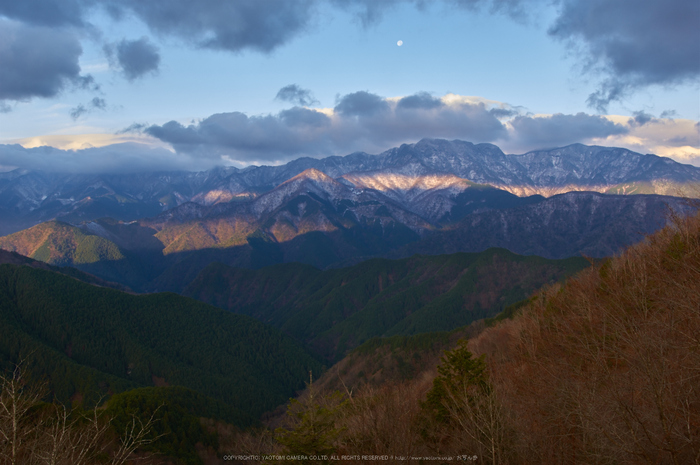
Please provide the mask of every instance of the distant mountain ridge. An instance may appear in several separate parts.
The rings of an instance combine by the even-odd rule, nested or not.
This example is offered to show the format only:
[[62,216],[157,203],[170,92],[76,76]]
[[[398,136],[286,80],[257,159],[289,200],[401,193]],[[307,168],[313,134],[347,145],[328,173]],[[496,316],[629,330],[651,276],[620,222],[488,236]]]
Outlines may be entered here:
[[[318,160],[304,158],[276,167],[221,168],[199,173],[176,173],[93,176],[88,187],[85,176],[72,176],[54,200],[31,211],[22,221],[50,213],[49,205],[66,207],[57,220],[52,220],[0,238],[0,247],[58,266],[71,266],[138,291],[182,291],[209,263],[220,262],[230,266],[255,269],[276,263],[301,262],[321,269],[349,266],[373,257],[402,258],[418,253],[426,255],[481,251],[498,246],[516,253],[554,259],[584,255],[599,257],[612,255],[665,225],[670,210],[683,214],[697,208],[680,198],[643,192],[679,186],[700,193],[700,169],[651,155],[641,155],[622,149],[576,145],[518,156],[503,154],[495,145],[427,139],[416,144],[404,145],[379,155],[355,154]],[[2,202],[21,187],[35,196],[58,184],[59,175],[13,172],[0,175],[0,225],[7,229],[17,225],[2,218],[10,210],[21,217],[21,209]],[[539,191],[548,195],[517,196],[513,191]],[[605,190],[606,194],[579,190]],[[568,188],[575,191],[555,194]],[[616,195],[625,192],[643,195]]]
[[643,155],[624,149],[576,144],[561,148],[534,151],[521,155],[506,155],[495,145],[433,139],[425,139],[415,144],[405,144],[375,156],[360,152],[344,156],[333,156],[321,159],[300,158],[281,166],[252,166],[242,169],[223,167],[201,172],[171,172],[128,174],[63,174],[17,170],[0,174],[0,234],[8,234],[54,218],[76,223],[108,216],[125,222],[151,216],[188,202],[203,206],[236,203],[258,197],[311,168],[352,189],[383,194],[404,209],[435,222],[450,209],[441,197],[458,194],[474,184],[489,185],[521,196],[536,195],[550,196],[571,191],[591,191],[622,194],[638,193],[676,195],[685,188],[688,196],[693,194],[687,187],[700,185],[700,168],[682,164],[656,155]]

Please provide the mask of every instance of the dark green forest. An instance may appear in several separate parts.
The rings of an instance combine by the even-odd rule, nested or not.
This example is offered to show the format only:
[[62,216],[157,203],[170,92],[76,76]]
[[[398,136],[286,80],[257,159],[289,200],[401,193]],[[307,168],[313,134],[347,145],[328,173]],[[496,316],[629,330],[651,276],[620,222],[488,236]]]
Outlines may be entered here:
[[65,403],[81,401],[88,408],[110,394],[142,386],[183,386],[231,407],[238,413],[227,413],[229,419],[242,426],[250,424],[263,413],[283,403],[302,386],[309,370],[321,371],[321,364],[290,337],[249,317],[233,314],[187,298],[168,293],[136,296],[113,290],[89,285],[56,273],[24,266],[0,265],[0,326],[3,336],[0,340],[0,363],[6,371],[21,361],[36,382],[46,382],[56,399]]
[[372,337],[415,334],[436,331],[450,331],[479,319],[493,317],[509,306],[524,299],[541,286],[560,281],[589,265],[588,261],[582,258],[551,260],[533,256],[521,256],[502,249],[490,249],[480,253],[464,253],[436,256],[416,256],[402,260],[372,259],[350,267],[321,271],[309,265],[295,263],[279,264],[256,270],[232,268],[222,264],[211,264],[184,290],[184,294],[237,313],[249,315],[274,326],[308,344],[311,349],[331,360],[339,360],[351,349]]

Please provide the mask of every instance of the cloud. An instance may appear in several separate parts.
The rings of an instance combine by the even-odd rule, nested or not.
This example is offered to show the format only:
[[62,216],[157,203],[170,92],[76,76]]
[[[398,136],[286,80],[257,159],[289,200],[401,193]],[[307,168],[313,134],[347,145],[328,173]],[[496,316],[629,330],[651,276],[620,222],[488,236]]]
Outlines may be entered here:
[[88,110],[83,104],[79,104],[79,105],[71,109],[70,113],[71,119],[76,120],[88,112]]
[[277,100],[289,102],[297,105],[306,106],[315,105],[319,103],[312,95],[311,91],[302,88],[295,84],[290,84],[280,89],[275,98]]
[[[172,121],[159,125],[135,123],[113,135],[46,136],[19,141],[24,147],[17,145],[0,146],[0,165],[68,172],[131,172],[181,169],[200,170],[219,165],[236,165],[282,163],[301,156],[323,157],[331,155],[345,155],[358,150],[377,153],[392,147],[426,138],[460,139],[475,142],[491,142],[510,153],[523,153],[531,150],[563,146],[578,142],[590,145],[623,147],[642,153],[654,153],[688,163],[700,164],[700,123],[690,120],[656,118],[644,112],[623,116],[602,116],[580,113],[573,115],[527,115],[520,109],[504,103],[481,98],[448,94],[438,98],[422,92],[407,96],[387,98],[362,90],[339,98],[336,108],[314,109],[296,106],[275,114],[250,116],[236,111],[212,115],[200,121],[188,124]],[[104,107],[106,102],[97,99],[83,106]]]
[[[697,26],[700,15],[700,3],[695,0],[443,0],[440,5],[473,14],[483,11],[509,16],[517,21],[541,17],[555,17],[548,30],[550,37],[568,44],[580,57],[584,70],[600,78],[597,88],[587,99],[587,104],[604,114],[612,101],[621,100],[641,88],[654,85],[669,86],[698,82],[700,75],[700,30]],[[322,0],[234,0],[202,0],[197,2],[183,0],[0,0],[0,16],[42,27],[78,28],[97,37],[101,32],[86,20],[96,10],[106,11],[116,21],[138,18],[157,36],[178,39],[189,46],[234,52],[250,51],[271,53],[305,32],[315,20]],[[156,48],[145,39],[120,42],[114,51],[119,67],[130,81],[158,70],[160,56]],[[420,9],[435,3],[422,0],[331,0],[330,6],[354,14],[364,26],[376,25],[396,5],[408,5]],[[28,96],[54,96],[60,86],[48,86],[55,90],[36,94],[29,91]],[[73,46],[60,52],[56,58],[68,58]],[[77,71],[69,71],[67,77],[74,76]],[[40,40],[36,38],[28,43],[34,45]],[[289,101],[301,105],[309,105],[298,101]],[[59,82],[67,76],[59,74]]]
[[379,96],[365,91],[361,91],[348,94],[339,99],[339,101],[333,110],[340,115],[348,117],[352,116],[361,117],[371,116],[377,113],[386,112],[389,110],[389,104],[386,100]]
[[120,130],[116,131],[115,135],[128,134],[142,134],[144,129],[146,129],[149,125],[146,123],[133,123],[127,127]]
[[128,81],[133,81],[144,76],[149,73],[154,74],[158,71],[161,58],[157,47],[150,42],[146,36],[139,39],[131,41],[125,39],[115,44],[108,44],[104,46],[104,50],[112,67],[121,70]]
[[508,122],[512,128],[511,139],[510,143],[527,150],[557,147],[579,142],[584,143],[593,139],[599,139],[622,134],[627,134],[630,129],[626,126],[609,120],[601,116],[580,113],[573,115],[558,114],[543,116],[517,116]]
[[520,22],[525,22],[537,11],[536,8],[541,5],[546,5],[547,2],[542,0],[445,0],[447,4],[472,12],[480,12],[483,8],[494,14],[504,14]]
[[674,110],[665,110],[660,114],[660,118],[674,118],[677,116],[677,112]]
[[86,6],[91,2],[83,0],[0,0],[0,15],[12,19],[18,20],[29,24],[52,27],[55,26],[83,26],[83,12]]
[[275,115],[249,116],[239,112],[224,113],[213,115],[195,124],[185,125],[175,121],[146,128],[145,133],[172,145],[177,152],[191,154],[205,158],[225,158],[245,163],[264,163],[285,161],[300,156],[318,156],[341,155],[357,150],[380,151],[408,141],[416,141],[426,137],[458,138],[479,142],[493,141],[507,136],[506,128],[490,111],[490,106],[480,101],[469,101],[450,94],[440,99],[434,99],[424,92],[404,99],[388,99],[366,91],[361,91],[342,96],[334,109],[317,110],[294,106]]
[[101,110],[105,110],[106,108],[106,101],[101,98],[95,97],[91,100],[90,104],[93,108]]
[[242,162],[259,161],[276,161],[289,158],[295,155],[321,155],[326,150],[332,150],[330,124],[330,119],[321,112],[298,107],[274,115],[260,116],[249,116],[239,112],[215,114],[196,124],[185,126],[175,121],[171,121],[161,126],[155,125],[146,128],[144,132],[173,146],[178,153],[184,153],[207,159],[221,159],[225,157]]
[[311,0],[265,0],[238,0],[234,1],[204,0],[196,2],[184,0],[116,0],[111,3],[116,11],[130,11],[146,23],[152,31],[158,34],[177,37],[199,47],[237,52],[249,49],[261,52],[268,53],[281,46],[306,29],[310,19],[315,2]]
[[627,124],[630,130],[626,133],[607,137],[603,139],[591,139],[589,143],[601,145],[624,147],[642,153],[651,153],[672,158],[682,163],[692,163],[700,166],[700,122],[686,119],[652,118],[643,125],[637,124],[634,119],[627,116],[609,115],[604,118],[619,124]]
[[82,48],[75,34],[64,30],[25,25],[14,21],[0,19],[0,103],[4,100],[15,101],[26,101],[36,97],[51,98],[70,87],[88,88],[94,85],[93,77],[80,74],[79,58],[82,53]]
[[[181,39],[191,46],[236,52],[251,50],[268,53],[285,44],[306,30],[313,16],[318,0],[237,0],[233,1],[211,0],[202,0],[195,2],[182,0],[47,0],[0,0],[0,16],[39,26],[80,28],[98,36],[100,31],[86,20],[95,9],[105,11],[116,21],[136,17],[145,23],[151,31],[159,35]],[[132,56],[124,59],[126,63],[135,65],[133,76],[137,77],[153,69],[154,60],[152,52],[145,60]],[[126,64],[123,68],[128,75],[130,68]]]
[[95,97],[86,105],[80,104],[70,110],[70,115],[73,120],[77,120],[79,118],[83,115],[92,111],[93,110],[106,110],[106,102],[103,98]]
[[99,147],[94,147],[76,150],[63,150],[46,146],[31,148],[25,148],[18,144],[10,145],[0,145],[0,165],[7,167],[20,167],[25,169],[72,173],[116,173],[149,172],[167,170],[194,170],[212,168],[216,163],[194,158],[185,154],[177,154],[163,148],[154,148],[147,145],[134,143],[123,143]]
[[425,1],[417,0],[384,0],[380,1],[372,0],[332,0],[331,3],[335,6],[341,9],[349,12],[355,15],[363,27],[367,28],[380,22],[387,11],[393,8],[401,2],[414,4],[422,8]]
[[428,92],[420,92],[413,95],[401,98],[397,104],[397,109],[403,110],[426,109],[434,109],[444,105],[440,99],[433,97]]
[[549,30],[550,36],[567,42],[581,51],[587,69],[607,76],[596,91],[589,96],[588,103],[599,111],[605,112],[609,103],[621,99],[638,88],[651,85],[673,85],[697,81],[700,74],[700,29],[697,24],[700,17],[700,4],[695,0],[615,0],[561,0],[559,16]]
[[633,112],[633,117],[628,122],[629,125],[642,126],[656,119],[652,115],[647,113],[642,110]]

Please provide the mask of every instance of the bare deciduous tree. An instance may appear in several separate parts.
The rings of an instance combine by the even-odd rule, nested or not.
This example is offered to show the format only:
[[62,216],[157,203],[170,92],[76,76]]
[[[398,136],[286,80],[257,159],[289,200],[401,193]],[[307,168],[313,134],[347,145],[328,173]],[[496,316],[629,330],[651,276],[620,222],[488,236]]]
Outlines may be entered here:
[[155,421],[155,411],[146,422],[134,415],[121,438],[114,438],[110,426],[110,419],[101,415],[96,407],[86,414],[70,412],[62,405],[41,403],[46,390],[26,382],[19,364],[9,376],[0,376],[0,463],[11,465],[86,465],[94,463],[99,459],[101,463],[107,462],[113,465],[123,465],[132,455],[135,450],[156,440],[149,433]]

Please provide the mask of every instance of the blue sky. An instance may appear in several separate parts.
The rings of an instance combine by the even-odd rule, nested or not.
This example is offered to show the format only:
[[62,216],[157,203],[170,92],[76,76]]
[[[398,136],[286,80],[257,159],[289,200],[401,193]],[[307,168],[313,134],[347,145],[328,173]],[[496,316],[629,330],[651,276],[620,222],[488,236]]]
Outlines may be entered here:
[[[344,0],[208,0],[192,4],[178,0],[153,0],[146,6],[133,0],[25,0],[23,10],[14,0],[0,0],[0,65],[0,110],[0,163],[3,167],[76,171],[172,169],[205,169],[218,164],[280,163],[299,156],[343,155],[358,149],[373,153],[427,136],[495,143],[511,154],[574,143],[622,146],[641,152],[672,156],[679,161],[700,164],[700,27],[700,6],[696,0],[448,0],[431,2]],[[275,97],[285,87],[287,99]],[[43,144],[56,150],[36,150]]]

